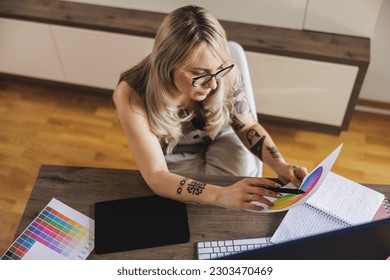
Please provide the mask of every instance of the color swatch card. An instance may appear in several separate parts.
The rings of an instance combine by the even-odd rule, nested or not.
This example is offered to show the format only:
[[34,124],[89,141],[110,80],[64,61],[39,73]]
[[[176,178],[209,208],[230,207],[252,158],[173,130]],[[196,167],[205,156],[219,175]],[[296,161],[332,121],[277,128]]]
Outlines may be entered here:
[[94,220],[75,210],[54,198],[49,203],[24,231],[14,242],[1,258],[3,260],[85,260],[94,248]]
[[[264,210],[258,212],[276,212],[285,211],[294,206],[300,205],[304,203],[309,197],[313,195],[326,178],[338,156],[342,147],[342,143],[330,154],[311,172],[304,178],[301,185],[299,189],[305,192],[301,194],[286,194],[282,197],[277,199],[273,198],[267,197],[269,200],[273,201],[274,205],[268,207],[263,204],[260,205],[264,207]],[[284,187],[289,187],[289,184]]]

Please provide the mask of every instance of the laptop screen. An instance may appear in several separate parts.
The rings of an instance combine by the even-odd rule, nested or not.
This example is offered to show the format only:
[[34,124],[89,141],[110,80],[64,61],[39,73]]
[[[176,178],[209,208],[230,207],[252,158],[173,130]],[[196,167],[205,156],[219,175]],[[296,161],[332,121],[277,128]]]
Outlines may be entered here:
[[293,259],[302,260],[339,260],[343,259],[352,260],[387,259],[390,255],[390,218],[385,219],[358,225],[339,230],[299,239],[286,242],[230,256],[223,259],[260,260],[267,259],[270,260],[289,260]]

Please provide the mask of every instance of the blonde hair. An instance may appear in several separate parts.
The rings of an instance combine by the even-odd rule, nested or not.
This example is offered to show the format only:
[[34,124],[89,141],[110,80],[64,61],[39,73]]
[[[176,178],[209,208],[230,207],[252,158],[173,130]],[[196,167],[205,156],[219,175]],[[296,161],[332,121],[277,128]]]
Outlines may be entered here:
[[[182,123],[191,119],[192,115],[185,116],[181,115],[181,105],[178,100],[179,93],[175,85],[173,77],[174,70],[180,67],[193,64],[195,58],[190,56],[191,51],[198,48],[208,48],[219,59],[225,63],[231,63],[231,59],[225,32],[218,20],[203,8],[195,6],[186,6],[175,10],[166,16],[159,28],[156,35],[152,53],[138,64],[121,75],[121,81],[125,80],[137,93],[143,102],[147,111],[150,128],[157,136],[162,144],[168,145],[166,153],[170,154],[182,135]],[[223,79],[218,82],[217,90],[209,95],[202,103],[206,119],[205,131],[212,139],[216,137],[220,130],[229,123],[232,106],[229,102],[228,96],[233,87],[232,79]]]

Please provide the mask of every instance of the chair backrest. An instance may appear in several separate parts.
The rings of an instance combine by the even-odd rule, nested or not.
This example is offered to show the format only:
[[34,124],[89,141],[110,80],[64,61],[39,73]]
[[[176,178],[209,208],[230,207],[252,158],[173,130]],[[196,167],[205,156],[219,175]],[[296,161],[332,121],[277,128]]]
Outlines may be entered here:
[[[232,41],[228,41],[228,45],[233,59],[235,63],[241,71],[243,82],[244,82],[245,90],[250,107],[255,119],[258,120],[256,107],[253,90],[251,81],[249,68],[245,52],[242,46],[236,42]],[[262,169],[263,163],[259,160],[257,160],[258,169],[259,171],[258,176],[261,177],[262,175]]]
[[245,52],[241,45],[239,43],[232,41],[228,41],[228,45],[233,59],[235,63],[241,71],[247,97],[250,104],[251,110],[254,115],[254,116],[257,121],[257,112],[253,91],[252,85],[251,81],[249,68]]

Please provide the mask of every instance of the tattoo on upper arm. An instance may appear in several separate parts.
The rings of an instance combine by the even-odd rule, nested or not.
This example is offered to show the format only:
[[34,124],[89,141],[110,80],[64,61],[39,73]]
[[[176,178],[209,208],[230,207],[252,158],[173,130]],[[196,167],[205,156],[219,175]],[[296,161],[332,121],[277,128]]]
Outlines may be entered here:
[[[196,195],[200,195],[203,191],[205,188],[206,184],[201,182],[196,182],[198,181],[191,180],[191,182],[187,184],[187,188],[186,189],[189,194]],[[179,186],[176,192],[176,194],[181,195],[182,192],[188,180],[189,179],[185,177],[180,181]]]
[[237,117],[233,116],[232,125],[233,129],[236,131],[238,131],[245,127],[245,124],[240,121]]
[[250,114],[255,122],[256,119],[253,113],[252,112],[250,104],[248,102],[247,96],[245,90],[245,86],[242,80],[243,79],[237,79],[234,84],[233,87],[233,97],[234,99],[233,106],[236,113],[243,116],[246,115]]
[[269,153],[271,154],[272,158],[277,158],[281,157],[281,155],[276,146],[271,147],[267,146],[266,148]]
[[243,100],[236,100],[234,103],[234,107],[237,113],[241,115],[245,114],[247,107],[247,105],[245,99],[241,99]]
[[233,96],[236,97],[240,95],[244,90],[245,86],[243,82],[242,81],[240,82],[236,80],[234,84],[233,92]]
[[245,95],[241,93],[245,93],[244,89],[245,87],[242,81],[238,80],[236,80],[233,87],[233,96],[235,99],[233,106],[237,113],[242,115],[243,114],[246,112],[247,106],[245,98],[244,99]]

